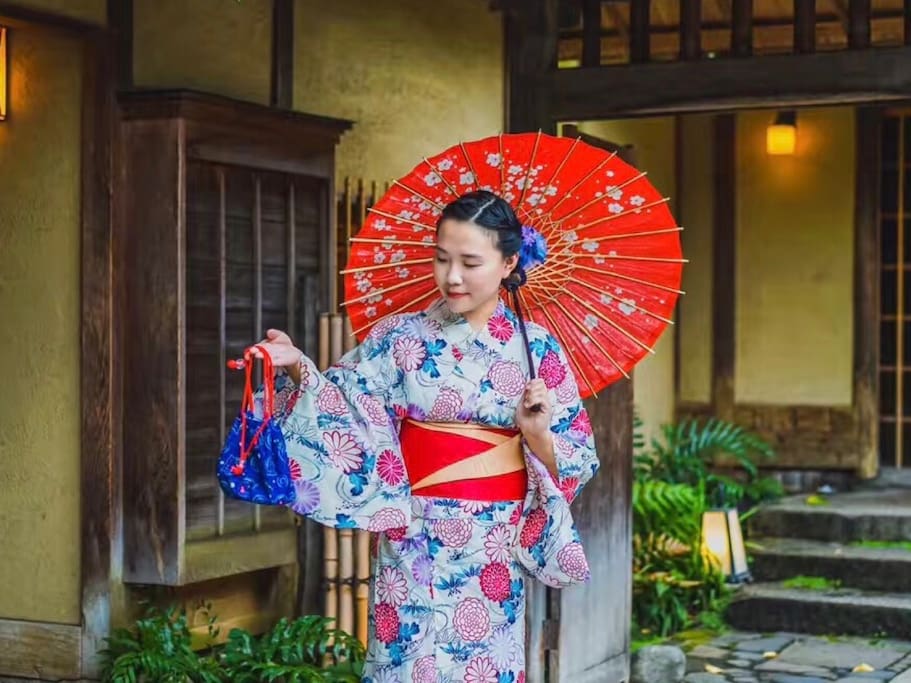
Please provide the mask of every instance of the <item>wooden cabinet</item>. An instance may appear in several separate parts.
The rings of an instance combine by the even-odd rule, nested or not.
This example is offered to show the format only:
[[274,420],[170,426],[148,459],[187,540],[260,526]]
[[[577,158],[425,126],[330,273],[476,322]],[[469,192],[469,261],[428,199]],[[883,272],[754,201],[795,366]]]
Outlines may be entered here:
[[122,322],[124,581],[177,586],[296,562],[297,536],[291,513],[282,508],[255,506],[224,498],[215,479],[215,465],[226,431],[239,410],[243,384],[241,373],[227,371],[226,363],[271,327],[287,330],[305,351],[316,354],[318,315],[330,307],[330,284],[337,269],[334,221],[334,147],[350,122],[278,110],[194,92],[133,92],[121,98],[117,173],[114,184],[115,214],[123,265],[119,306]]

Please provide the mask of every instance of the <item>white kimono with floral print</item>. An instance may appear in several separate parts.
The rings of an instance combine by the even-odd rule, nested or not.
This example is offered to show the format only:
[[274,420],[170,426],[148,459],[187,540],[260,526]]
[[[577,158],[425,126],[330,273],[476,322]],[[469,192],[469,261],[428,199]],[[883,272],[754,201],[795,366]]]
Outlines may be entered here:
[[401,419],[472,423],[513,429],[516,406],[529,376],[525,351],[515,315],[501,303],[485,328],[476,332],[441,301],[421,313],[398,316],[378,323],[365,342],[322,375],[308,358],[302,361],[302,384],[279,386],[277,413],[286,440],[297,496],[294,510],[326,525],[379,531],[370,607],[368,661],[363,680],[373,683],[524,683],[524,581],[529,574],[554,587],[588,580],[588,566],[569,511],[569,502],[598,469],[591,427],[566,358],[556,339],[536,324],[527,327],[538,375],[548,384],[555,409],[552,426],[559,477],[554,478],[525,446],[529,485],[525,501],[485,502],[412,496],[398,440]]

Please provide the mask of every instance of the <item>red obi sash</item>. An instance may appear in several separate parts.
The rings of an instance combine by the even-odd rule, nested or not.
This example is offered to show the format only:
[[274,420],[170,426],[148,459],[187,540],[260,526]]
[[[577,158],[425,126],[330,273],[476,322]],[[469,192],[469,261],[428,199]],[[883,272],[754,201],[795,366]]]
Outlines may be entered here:
[[520,434],[517,430],[488,428],[476,424],[421,422],[406,419],[401,426],[400,438],[405,465],[414,495],[484,501],[510,501],[524,499],[527,487],[527,478]]

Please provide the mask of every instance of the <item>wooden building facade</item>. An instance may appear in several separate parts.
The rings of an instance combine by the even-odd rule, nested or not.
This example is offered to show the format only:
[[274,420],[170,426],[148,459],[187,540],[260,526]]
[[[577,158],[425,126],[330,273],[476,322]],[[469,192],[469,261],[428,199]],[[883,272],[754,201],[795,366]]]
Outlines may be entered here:
[[[649,169],[644,145],[602,122],[668,120],[679,212],[699,214],[693,271],[712,274],[680,321],[660,383],[648,367],[590,403],[603,467],[574,508],[595,575],[589,586],[560,592],[533,587],[528,615],[528,681],[624,681],[628,675],[630,589],[630,496],[633,401],[660,398],[674,415],[709,413],[738,420],[774,438],[782,468],[839,470],[870,478],[884,465],[904,465],[905,367],[905,243],[905,105],[911,93],[911,2],[864,0],[631,0],[465,0],[325,3],[314,0],[78,0],[0,1],[0,25],[9,27],[10,107],[0,135],[0,246],[0,304],[7,312],[0,339],[16,350],[0,369],[9,380],[0,408],[8,437],[0,445],[6,478],[0,477],[0,584],[0,677],[49,680],[91,678],[97,670],[96,651],[111,627],[129,621],[141,600],[211,601],[226,623],[258,630],[282,614],[318,610],[323,596],[320,536],[281,513],[231,504],[220,496],[208,475],[225,428],[239,400],[239,385],[220,368],[265,326],[286,326],[315,353],[318,314],[334,308],[337,179],[349,174],[384,180],[407,171],[414,160],[457,141],[505,131],[576,132],[630,151]],[[784,399],[745,390],[743,314],[743,176],[738,134],[743,111],[849,109],[850,132],[836,143],[850,148],[850,230],[838,253],[850,279],[831,307],[841,339],[836,375],[847,389],[830,401],[825,390]],[[706,338],[704,392],[684,391],[692,349]],[[702,186],[713,188],[697,212],[686,202]]]

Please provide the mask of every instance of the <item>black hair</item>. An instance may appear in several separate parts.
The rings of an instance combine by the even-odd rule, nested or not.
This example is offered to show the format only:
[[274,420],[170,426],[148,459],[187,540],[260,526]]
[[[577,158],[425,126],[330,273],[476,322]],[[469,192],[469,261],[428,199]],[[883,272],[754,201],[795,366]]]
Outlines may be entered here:
[[[478,190],[464,194],[445,206],[437,222],[437,230],[447,218],[463,222],[469,222],[496,233],[495,247],[507,258],[519,254],[522,246],[522,225],[511,205],[504,199],[492,192],[485,190]],[[524,284],[526,277],[523,269],[518,264],[502,283],[510,289]]]

